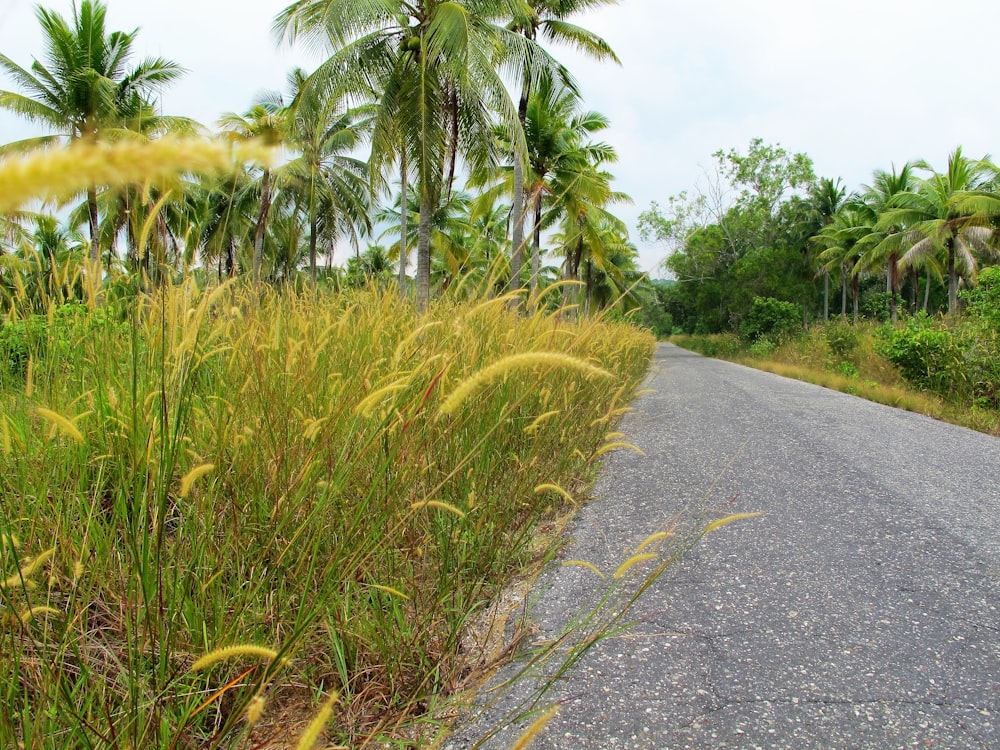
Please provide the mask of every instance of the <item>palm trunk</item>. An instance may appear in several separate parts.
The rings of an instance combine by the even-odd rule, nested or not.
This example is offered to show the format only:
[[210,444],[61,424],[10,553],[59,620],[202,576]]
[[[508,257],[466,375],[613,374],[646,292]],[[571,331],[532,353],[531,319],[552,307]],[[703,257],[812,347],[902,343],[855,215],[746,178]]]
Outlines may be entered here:
[[[513,180],[512,217],[513,223],[511,235],[512,242],[511,257],[511,270],[510,291],[517,291],[521,289],[521,271],[523,260],[523,233],[525,215],[524,204],[524,168],[522,155],[514,151],[513,158]],[[523,88],[518,111],[520,125],[523,132],[530,92],[530,87],[526,81]]]
[[931,287],[931,275],[928,271],[927,277],[922,308],[923,312],[927,312],[929,303],[929,299]]
[[535,299],[538,293],[540,270],[540,256],[541,228],[540,224],[542,207],[542,194],[540,188],[534,198],[533,237],[531,268],[531,282],[530,295],[532,299]]
[[828,270],[824,270],[824,309],[823,316],[825,321],[829,321],[829,290],[830,282]]
[[398,279],[399,294],[401,299],[405,299],[407,295],[407,278],[406,273],[408,249],[407,238],[407,225],[408,217],[407,194],[408,189],[407,180],[406,157],[405,150],[401,149],[400,163],[401,177],[400,220],[400,233]]
[[258,286],[260,282],[263,253],[267,219],[272,198],[271,193],[271,178],[270,171],[265,169],[262,177],[261,194],[261,201],[255,233],[253,263],[252,276],[254,285]]
[[958,287],[958,279],[956,267],[956,255],[954,247],[954,241],[950,240],[947,247],[948,249],[948,308],[949,314],[957,312],[958,308],[958,299],[957,295]]
[[841,317],[846,319],[847,311],[847,300],[848,278],[846,268],[842,265],[841,269],[842,293],[842,302]]
[[422,188],[420,192],[420,209],[418,235],[416,281],[416,304],[418,312],[423,313],[428,309],[430,297],[430,241],[431,223],[433,207],[429,189]]
[[100,268],[100,260],[99,225],[96,187],[92,186],[87,189],[87,200],[89,227],[91,241],[90,256],[91,262],[98,271]]
[[310,260],[310,270],[311,284],[314,291],[317,286],[317,244],[318,216],[311,210],[310,225],[309,252]]
[[898,315],[896,295],[899,286],[898,263],[898,259],[895,253],[891,253],[888,262],[888,283],[890,314],[890,320],[892,324],[896,324],[898,320]]
[[860,290],[859,288],[860,284],[858,276],[855,275],[852,279],[853,314],[853,321],[854,325],[858,325],[859,315],[859,302]]

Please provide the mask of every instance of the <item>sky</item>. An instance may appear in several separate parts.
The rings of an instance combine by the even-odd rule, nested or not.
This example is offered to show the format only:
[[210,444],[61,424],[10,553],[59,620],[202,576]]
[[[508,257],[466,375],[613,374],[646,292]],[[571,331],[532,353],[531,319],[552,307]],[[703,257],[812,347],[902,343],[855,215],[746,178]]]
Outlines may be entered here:
[[[956,6],[936,0],[761,0],[752,3],[745,0],[625,0],[573,20],[605,37],[621,58],[622,66],[592,62],[565,48],[551,50],[575,74],[587,108],[606,114],[613,124],[602,136],[619,151],[615,187],[633,196],[634,204],[616,210],[631,226],[643,270],[654,270],[667,250],[639,240],[636,219],[653,202],[705,184],[715,150],[744,149],[754,137],[812,157],[818,176],[842,179],[850,190],[868,182],[873,171],[921,158],[941,170],[957,145],[971,158],[996,153],[1000,124],[1000,98],[996,94],[996,29],[1000,27],[1000,4],[992,0],[967,0]],[[245,111],[258,91],[283,88],[287,71],[296,64],[310,70],[320,61],[315,51],[277,45],[270,25],[289,0],[108,0],[108,29],[139,30],[136,47],[139,56],[161,55],[184,65],[189,74],[162,93],[163,111],[213,124],[224,111]],[[33,1],[0,0],[0,51],[25,67],[42,52]],[[35,134],[33,127],[0,112],[0,143]],[[45,0],[44,5],[68,16],[71,0]],[[0,76],[0,88],[11,88],[12,82]]]

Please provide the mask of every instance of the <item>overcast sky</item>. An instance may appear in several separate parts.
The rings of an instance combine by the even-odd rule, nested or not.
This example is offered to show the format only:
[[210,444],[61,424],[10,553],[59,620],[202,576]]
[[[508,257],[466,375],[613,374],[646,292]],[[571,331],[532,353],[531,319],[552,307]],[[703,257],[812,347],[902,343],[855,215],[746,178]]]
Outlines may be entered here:
[[[968,156],[979,157],[996,151],[1000,122],[995,34],[1000,25],[1000,4],[993,0],[967,0],[953,5],[935,0],[762,0],[752,3],[745,0],[626,0],[580,18],[576,22],[603,35],[619,54],[624,66],[596,65],[562,49],[555,52],[577,76],[587,107],[607,114],[613,125],[604,137],[620,151],[616,186],[632,195],[636,205],[618,212],[631,223],[644,270],[662,260],[663,250],[641,243],[634,228],[639,211],[701,181],[716,149],[744,148],[754,136],[812,156],[819,176],[841,177],[852,190],[868,180],[873,170],[921,158],[942,169],[950,152],[960,144]],[[257,91],[284,87],[285,73],[294,65],[313,68],[317,60],[304,49],[278,49],[269,28],[288,0],[108,0],[110,30],[141,28],[136,47],[141,56],[162,55],[181,63],[190,73],[163,94],[164,111],[212,124],[223,111],[245,111]],[[0,0],[0,51],[26,67],[41,50],[33,1]],[[0,113],[0,141],[6,142],[33,133],[28,126]],[[69,15],[70,0],[49,0],[43,5]],[[0,78],[0,88],[9,88],[12,82]]]

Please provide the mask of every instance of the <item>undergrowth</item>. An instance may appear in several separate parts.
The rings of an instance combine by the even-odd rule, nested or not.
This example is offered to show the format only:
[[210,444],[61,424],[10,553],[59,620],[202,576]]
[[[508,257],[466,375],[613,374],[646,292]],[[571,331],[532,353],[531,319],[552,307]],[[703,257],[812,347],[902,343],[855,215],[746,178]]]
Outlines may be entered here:
[[356,747],[381,743],[407,723],[432,714],[435,702],[463,679],[462,629],[531,553],[535,525],[565,509],[602,455],[620,443],[613,426],[649,364],[653,338],[627,325],[569,321],[555,312],[520,317],[503,298],[472,305],[441,301],[422,317],[390,294],[257,295],[230,284],[204,291],[189,282],[163,289],[120,316],[81,308],[24,321],[33,330],[21,349],[6,351],[0,397],[0,687],[0,747],[279,747],[297,730],[290,717],[326,716],[328,741]]
[[[896,328],[872,323],[851,324],[844,321],[813,325],[805,334],[750,343],[732,334],[704,336],[674,336],[670,340],[679,346],[716,358],[724,359],[861,397],[869,400],[929,416],[984,432],[1000,435],[1000,412],[948,391],[954,398],[947,398],[913,380],[907,381],[906,373],[883,356],[887,347],[885,342],[916,324],[907,322]],[[956,373],[963,363],[956,363]]]

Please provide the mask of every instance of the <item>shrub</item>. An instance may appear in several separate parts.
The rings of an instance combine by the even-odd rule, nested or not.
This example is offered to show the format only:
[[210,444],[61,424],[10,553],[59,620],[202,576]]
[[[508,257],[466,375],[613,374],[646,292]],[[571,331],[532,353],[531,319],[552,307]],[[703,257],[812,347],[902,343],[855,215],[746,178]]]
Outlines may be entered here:
[[766,338],[762,338],[751,345],[749,350],[752,357],[759,359],[765,359],[773,354],[777,347],[776,343]]
[[860,339],[855,327],[845,322],[833,322],[824,328],[823,335],[826,342],[834,356],[840,360],[847,360],[853,358],[858,348]]
[[887,326],[879,331],[875,351],[896,366],[905,379],[915,384],[943,393],[948,391],[948,373],[956,356],[955,340],[950,331],[937,327],[928,315],[921,313],[907,321],[906,326],[894,328]]
[[764,337],[776,339],[788,336],[800,330],[803,317],[802,307],[794,303],[784,301],[773,298],[756,297],[750,310],[740,326],[740,332],[743,337],[754,342]]
[[979,276],[978,285],[971,289],[963,291],[960,295],[967,305],[966,312],[971,317],[979,318],[983,322],[993,328],[1000,329],[1000,267],[991,267],[982,270]]
[[846,377],[854,379],[858,377],[859,375],[858,369],[854,363],[850,361],[844,360],[839,363],[836,369],[837,373]]

